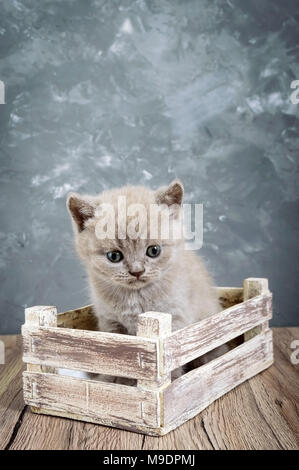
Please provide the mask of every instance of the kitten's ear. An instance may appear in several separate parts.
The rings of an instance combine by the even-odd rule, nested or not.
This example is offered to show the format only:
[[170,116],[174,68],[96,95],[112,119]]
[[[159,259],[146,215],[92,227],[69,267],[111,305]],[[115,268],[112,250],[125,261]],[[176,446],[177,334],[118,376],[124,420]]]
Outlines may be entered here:
[[182,184],[179,180],[175,180],[167,187],[163,187],[158,189],[156,193],[156,203],[160,205],[165,205],[169,207],[170,211],[170,216],[176,219],[179,215],[183,199],[184,189]]
[[184,190],[182,183],[178,180],[174,180],[168,187],[163,187],[158,189],[156,193],[156,200],[157,204],[165,204],[169,206],[173,205],[175,204],[180,206],[182,205]]
[[95,212],[95,208],[89,198],[75,193],[69,193],[67,199],[67,207],[75,223],[76,228],[79,232],[83,231],[85,227],[85,223],[89,218],[93,217]]

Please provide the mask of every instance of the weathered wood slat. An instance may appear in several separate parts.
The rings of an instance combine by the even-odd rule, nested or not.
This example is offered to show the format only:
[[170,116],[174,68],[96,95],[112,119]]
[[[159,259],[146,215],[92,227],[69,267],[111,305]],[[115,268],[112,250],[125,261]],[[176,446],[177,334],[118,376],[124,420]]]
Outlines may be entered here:
[[271,365],[273,361],[272,336],[271,330],[267,330],[265,333],[258,335],[220,357],[186,374],[172,383],[164,392],[164,424],[168,431],[176,427],[191,418],[204,409],[218,398]]
[[163,370],[164,360],[163,342],[162,338],[171,334],[172,328],[172,317],[170,314],[158,312],[149,312],[151,311],[138,315],[137,336],[152,338],[156,338],[158,342],[158,359],[160,371],[160,376],[158,379],[150,381],[138,380],[137,385],[138,387],[146,389],[159,389],[163,386],[164,387],[171,383],[171,375],[167,374],[165,375]]
[[57,314],[57,327],[67,328],[89,330],[97,330],[97,319],[93,311],[93,305],[88,305],[77,309],[71,310]]
[[[268,279],[264,278],[246,278],[243,283],[244,287],[244,292],[243,296],[245,301],[256,296],[265,294],[269,293],[268,283]],[[250,330],[244,333],[244,340],[246,341],[250,339],[256,335],[269,328],[269,322],[268,320]]]
[[143,425],[129,421],[111,420],[108,418],[94,415],[89,417],[86,413],[82,414],[76,414],[68,412],[55,409],[49,409],[42,407],[34,407],[30,407],[30,408],[34,414],[38,414],[66,418],[72,420],[78,421],[82,421],[87,423],[91,423],[104,426],[104,427],[117,428],[124,431],[132,431],[132,433],[138,433],[145,434],[151,436],[163,436],[167,432],[161,427],[156,427]]
[[252,328],[264,322],[272,317],[272,294],[268,294],[258,296],[229,308],[218,313],[199,322],[193,324],[175,332],[164,340],[165,359],[164,370],[166,372],[171,371],[222,345]]
[[158,400],[158,395],[156,391],[141,390],[136,387],[85,380],[53,374],[28,372],[23,372],[24,388],[24,399],[27,404],[34,407],[34,411],[43,413],[43,408],[48,411],[52,410],[65,416],[69,414],[76,418],[118,427],[133,427],[137,425],[159,427],[160,423]]
[[[25,309],[25,321],[26,327],[57,327],[57,310],[55,306],[33,306]],[[44,365],[40,365],[33,363],[27,363],[27,370],[33,372],[43,372],[56,373],[56,369],[52,367],[48,367]]]
[[85,372],[98,373],[123,377],[152,380],[159,376],[159,366],[157,358],[158,345],[156,339],[149,339],[127,335],[52,327],[28,327],[26,325],[22,327],[24,353],[23,358],[24,362],[33,364],[44,365],[65,369],[81,370]]

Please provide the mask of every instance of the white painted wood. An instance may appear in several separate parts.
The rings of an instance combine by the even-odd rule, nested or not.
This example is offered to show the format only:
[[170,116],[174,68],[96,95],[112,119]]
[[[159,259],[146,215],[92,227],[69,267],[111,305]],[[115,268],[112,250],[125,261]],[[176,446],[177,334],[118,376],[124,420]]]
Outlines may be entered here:
[[89,330],[97,330],[97,325],[98,321],[93,311],[93,305],[88,305],[77,309],[66,311],[67,312],[58,313],[57,318],[57,326],[63,328],[67,328]]
[[[267,294],[269,293],[268,283],[268,279],[264,278],[248,278],[243,281],[244,291],[244,301],[260,295]],[[246,341],[252,338],[256,335],[269,328],[269,322],[267,319],[266,321],[250,330],[244,333],[244,340]]]
[[[39,326],[48,327],[57,327],[57,308],[54,306],[34,306],[25,309],[25,323],[26,327],[41,327]],[[27,371],[38,372],[46,372],[55,373],[57,372],[56,368],[34,363],[27,363]]]
[[57,409],[49,409],[42,407],[35,407],[31,406],[31,410],[36,414],[40,414],[53,416],[65,418],[100,425],[118,428],[136,433],[146,434],[146,435],[158,437],[165,435],[169,431],[162,427],[156,427],[141,425],[134,423],[123,421],[117,420],[112,420],[108,418],[94,415],[93,416],[89,416],[85,414],[76,414],[68,412],[56,410]]
[[128,377],[140,379],[156,379],[158,372],[157,356],[158,352],[158,341],[153,339],[139,338],[135,336],[72,329],[47,327],[29,327],[25,325],[22,329],[24,353],[23,358],[24,362],[33,364],[44,365],[65,369],[81,370],[85,372],[98,373],[123,377]]
[[34,306],[25,309],[25,324],[29,326],[29,325],[38,326],[57,326],[57,310],[55,306]]
[[158,312],[146,312],[138,316],[137,333],[137,337],[142,337],[156,339],[158,343],[157,355],[158,371],[158,376],[153,380],[138,380],[137,385],[138,387],[146,389],[159,389],[162,387],[166,387],[171,381],[171,377],[170,373],[165,374],[164,369],[164,355],[165,355],[163,343],[163,338],[171,334],[172,322],[172,317],[170,314]]
[[79,419],[105,422],[106,425],[120,427],[131,427],[137,425],[159,427],[158,394],[154,391],[141,390],[136,387],[80,379],[52,374],[24,372],[23,377],[25,402],[29,405],[36,408],[40,413],[43,409],[76,415]]
[[216,359],[188,373],[174,381],[164,392],[164,411],[165,425],[168,431],[176,427],[197,414],[214,401],[235,387],[268,367],[273,363],[272,332],[269,330],[246,342]]
[[165,370],[168,372],[191,361],[204,354],[239,336],[248,330],[262,323],[272,317],[272,295],[270,294],[258,296],[229,308],[218,313],[199,322],[193,324],[175,332],[164,340],[164,347],[166,352],[165,365]]

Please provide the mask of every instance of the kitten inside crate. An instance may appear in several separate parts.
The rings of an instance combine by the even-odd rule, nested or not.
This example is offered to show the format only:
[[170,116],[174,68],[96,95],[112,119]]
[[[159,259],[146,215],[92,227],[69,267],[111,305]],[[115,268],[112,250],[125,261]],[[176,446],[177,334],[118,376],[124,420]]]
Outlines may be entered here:
[[[67,205],[73,224],[76,249],[87,270],[92,301],[98,321],[98,329],[102,331],[135,335],[138,315],[147,311],[166,312],[172,314],[172,331],[176,330],[214,314],[221,310],[211,279],[201,259],[194,251],[186,250],[182,224],[183,184],[177,180],[167,186],[154,190],[141,186],[129,186],[105,191],[95,196],[72,193],[68,196]],[[100,380],[131,384],[136,382],[98,374]],[[182,367],[172,373],[172,379],[179,377],[183,371]],[[109,208],[112,212],[105,218],[103,208]],[[128,207],[135,207],[136,211],[129,211]],[[106,235],[102,236],[105,222]],[[167,223],[168,231],[162,231]],[[198,362],[206,362],[203,358]],[[88,376],[94,378],[94,373]]]

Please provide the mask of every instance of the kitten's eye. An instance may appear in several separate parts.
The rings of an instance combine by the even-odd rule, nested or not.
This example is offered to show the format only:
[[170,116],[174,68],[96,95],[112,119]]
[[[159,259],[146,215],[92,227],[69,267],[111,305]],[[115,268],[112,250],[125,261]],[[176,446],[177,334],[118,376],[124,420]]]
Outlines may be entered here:
[[148,256],[153,258],[156,257],[160,254],[161,250],[161,247],[158,245],[148,246],[146,253],[147,255]]
[[115,251],[111,251],[106,254],[109,261],[113,262],[111,263],[116,263],[120,262],[123,258],[123,254],[120,251],[116,250]]

